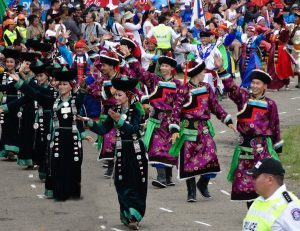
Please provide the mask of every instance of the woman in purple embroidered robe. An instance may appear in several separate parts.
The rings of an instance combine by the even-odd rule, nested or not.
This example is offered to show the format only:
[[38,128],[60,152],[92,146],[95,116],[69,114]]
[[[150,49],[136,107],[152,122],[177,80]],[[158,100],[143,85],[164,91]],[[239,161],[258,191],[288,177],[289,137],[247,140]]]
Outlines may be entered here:
[[211,114],[212,113],[225,124],[233,128],[233,123],[230,116],[221,106],[218,102],[216,95],[208,83],[203,82],[205,75],[205,62],[198,63],[194,62],[189,64],[190,68],[187,73],[190,78],[189,82],[179,88],[176,97],[172,113],[172,123],[169,127],[171,132],[173,133],[172,140],[174,144],[169,152],[175,155],[179,154],[179,161],[178,165],[179,179],[186,179],[188,193],[187,202],[196,202],[196,185],[195,176],[202,175],[197,183],[197,187],[203,196],[209,198],[210,196],[207,187],[210,178],[207,174],[220,172],[220,167],[216,151],[216,146],[213,137],[213,129],[210,122]]
[[270,157],[278,159],[277,153],[281,153],[283,142],[280,138],[279,116],[276,103],[272,99],[265,97],[265,92],[268,83],[270,83],[272,79],[267,73],[259,70],[254,70],[251,74],[251,93],[237,86],[231,76],[224,71],[220,74],[229,97],[237,106],[238,110],[237,119],[237,129],[240,134],[239,144],[236,146],[231,165],[230,171],[228,175],[228,179],[232,184],[231,200],[252,201],[257,197],[254,188],[252,177],[245,174],[245,170],[253,168],[256,163],[263,158]]
[[152,73],[145,71],[139,63],[135,62],[131,64],[131,71],[133,71],[141,82],[147,86],[150,95],[142,97],[142,103],[150,103],[150,115],[147,122],[147,126],[144,138],[144,142],[147,150],[148,150],[149,163],[154,164],[157,169],[158,174],[156,179],[152,181],[152,185],[160,188],[164,188],[167,186],[171,186],[176,185],[171,181],[172,173],[172,166],[177,165],[177,158],[169,154],[169,150],[171,146],[170,140],[171,136],[168,127],[171,120],[171,115],[177,89],[181,85],[181,81],[176,79],[172,73],[177,64],[173,58],[166,56],[161,56],[158,60],[161,66],[160,68],[162,77],[156,75]]

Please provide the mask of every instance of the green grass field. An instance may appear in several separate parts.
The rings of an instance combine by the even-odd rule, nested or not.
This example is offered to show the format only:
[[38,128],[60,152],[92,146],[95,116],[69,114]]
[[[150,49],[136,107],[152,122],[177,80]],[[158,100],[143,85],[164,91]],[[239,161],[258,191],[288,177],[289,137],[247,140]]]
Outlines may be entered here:
[[282,137],[284,139],[283,154],[281,155],[281,159],[286,170],[286,178],[299,179],[300,179],[300,125],[299,125],[291,127],[283,132]]

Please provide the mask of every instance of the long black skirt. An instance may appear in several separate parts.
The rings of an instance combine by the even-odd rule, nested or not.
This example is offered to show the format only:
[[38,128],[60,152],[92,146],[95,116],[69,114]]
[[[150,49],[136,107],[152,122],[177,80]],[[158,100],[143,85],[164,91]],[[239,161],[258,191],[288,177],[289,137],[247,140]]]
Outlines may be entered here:
[[121,149],[116,151],[115,166],[115,185],[118,196],[120,207],[120,216],[121,222],[127,225],[133,217],[136,221],[140,222],[145,214],[146,206],[147,187],[148,167],[148,161],[145,154],[145,148],[143,142],[139,140],[140,148],[141,148],[140,152],[136,153],[132,141],[123,141]]

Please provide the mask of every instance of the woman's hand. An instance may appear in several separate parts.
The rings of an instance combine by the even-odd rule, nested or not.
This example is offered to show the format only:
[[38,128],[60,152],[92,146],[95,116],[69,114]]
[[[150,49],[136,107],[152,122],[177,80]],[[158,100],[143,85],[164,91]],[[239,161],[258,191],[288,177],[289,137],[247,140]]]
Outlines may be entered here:
[[26,61],[23,61],[20,66],[19,71],[19,72],[21,75],[24,71],[26,64],[27,66]]
[[64,39],[68,39],[70,37],[71,31],[69,30],[65,31],[66,32],[62,31],[61,32],[61,33]]
[[238,132],[236,128],[233,124],[229,124],[228,127],[234,131],[235,133],[239,133]]
[[94,142],[94,138],[90,136],[87,136],[83,139],[85,140],[92,143]]
[[121,116],[120,113],[116,112],[115,112],[111,109],[109,109],[108,113],[111,118],[116,122],[118,122]]
[[79,115],[77,115],[77,120],[79,120],[85,122],[89,121],[90,118],[86,117],[83,117]]
[[223,61],[221,56],[217,54],[215,54],[214,59],[214,64],[216,68],[220,69],[223,65]]
[[14,79],[12,80],[19,81],[20,79],[19,75],[15,73],[11,73],[10,76],[12,78]]
[[179,139],[179,134],[180,133],[176,132],[174,134],[173,132],[171,139],[168,141],[171,142],[172,144],[176,144],[175,143],[177,139],[178,137]]

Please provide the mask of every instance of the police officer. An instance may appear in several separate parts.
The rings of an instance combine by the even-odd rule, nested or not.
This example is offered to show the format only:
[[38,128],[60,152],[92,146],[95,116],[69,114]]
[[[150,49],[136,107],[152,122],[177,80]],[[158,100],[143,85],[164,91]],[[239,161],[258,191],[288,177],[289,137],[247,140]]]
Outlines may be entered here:
[[243,231],[300,231],[300,201],[295,195],[287,190],[285,185],[283,182],[285,170],[283,168],[280,162],[272,158],[265,158],[259,161],[258,161],[254,168],[246,171],[247,175],[253,175],[255,184],[254,185],[256,191],[260,196],[253,202],[243,222]]
[[13,19],[8,19],[4,21],[5,29],[3,36],[4,43],[6,47],[15,45],[14,44],[14,42],[17,38],[17,34],[15,29],[16,25],[16,24]]
[[177,41],[175,40],[178,40],[180,36],[181,35],[177,35],[175,31],[169,26],[166,25],[167,21],[167,18],[164,16],[166,15],[161,15],[160,17],[159,15],[158,21],[159,25],[152,28],[147,35],[148,39],[149,38],[152,36],[154,36],[156,38],[157,42],[157,49],[162,51],[161,52],[160,54],[164,55],[169,51],[170,51],[175,44],[176,47]]

